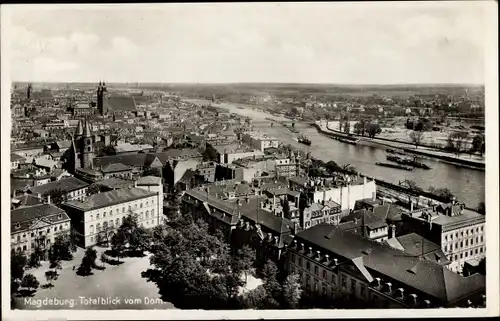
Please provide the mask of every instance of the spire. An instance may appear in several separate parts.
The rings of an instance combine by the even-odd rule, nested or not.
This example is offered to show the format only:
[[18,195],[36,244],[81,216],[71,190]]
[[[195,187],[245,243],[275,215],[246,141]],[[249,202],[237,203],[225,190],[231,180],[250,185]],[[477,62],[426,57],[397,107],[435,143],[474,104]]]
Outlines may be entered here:
[[90,126],[89,128],[89,124],[86,120],[85,122],[85,126],[83,132],[83,136],[86,137],[90,137],[91,135]]
[[78,126],[76,131],[75,132],[75,136],[82,135],[83,135],[83,125],[81,120],[79,120]]

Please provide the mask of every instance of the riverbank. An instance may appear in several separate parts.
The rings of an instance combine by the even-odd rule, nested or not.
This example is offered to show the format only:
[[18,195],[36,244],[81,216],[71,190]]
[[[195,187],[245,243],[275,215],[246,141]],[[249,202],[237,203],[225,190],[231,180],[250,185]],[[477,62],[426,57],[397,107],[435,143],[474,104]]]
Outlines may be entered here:
[[317,122],[313,126],[321,133],[331,138],[352,144],[353,140],[358,145],[368,146],[383,149],[392,148],[401,150],[407,153],[422,157],[438,159],[441,161],[460,166],[472,169],[485,171],[485,163],[477,160],[470,160],[463,158],[449,155],[450,153],[429,149],[422,146],[420,149],[409,147],[408,144],[396,142],[391,142],[386,140],[382,141],[377,139],[378,138],[369,139],[365,137],[350,136],[331,129]]

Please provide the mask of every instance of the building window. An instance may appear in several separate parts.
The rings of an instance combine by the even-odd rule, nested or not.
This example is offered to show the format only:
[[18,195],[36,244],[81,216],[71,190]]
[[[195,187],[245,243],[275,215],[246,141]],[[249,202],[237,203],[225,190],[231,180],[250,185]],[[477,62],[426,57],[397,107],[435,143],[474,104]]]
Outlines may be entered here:
[[296,254],[292,254],[291,257],[292,262],[295,263],[295,258],[296,260],[295,255]]
[[32,237],[34,237],[34,233],[32,231],[31,236]]
[[351,292],[355,294],[356,292],[356,281],[353,279],[351,279]]
[[63,226],[61,224],[59,227],[59,230],[62,230],[63,228]]
[[104,211],[103,214],[103,218],[107,217],[106,216],[106,211]]
[[347,279],[345,275],[342,275],[341,281],[341,285],[342,287],[346,287]]
[[111,217],[113,215],[113,211],[111,209],[109,214],[110,214]]
[[149,217],[149,212],[147,209],[146,214],[146,219],[150,218]]
[[93,243],[94,242],[94,238],[92,237],[90,237],[90,242]]
[[25,245],[23,245],[23,251],[26,251],[27,250],[27,246]]
[[302,263],[302,258],[299,257],[298,261],[298,265],[302,267],[303,261]]
[[100,218],[98,213],[97,215],[96,213],[96,219],[98,220]]
[[309,272],[310,270],[310,263],[308,260],[306,263],[306,268]]
[[94,234],[94,227],[95,226],[91,225],[90,224],[89,229],[90,234]]
[[101,226],[99,222],[96,226],[96,231],[99,232],[101,231]]
[[314,270],[315,275],[318,275],[318,270],[319,272],[318,266],[316,266],[315,265]]
[[117,218],[115,222],[116,222],[116,226],[118,227],[119,225],[119,218]]
[[327,277],[327,272],[325,268],[323,271],[323,277],[326,281]]
[[365,285],[361,284],[360,287],[360,294],[364,299],[365,295]]
[[151,215],[153,218],[154,214],[154,209],[152,209],[151,211]]

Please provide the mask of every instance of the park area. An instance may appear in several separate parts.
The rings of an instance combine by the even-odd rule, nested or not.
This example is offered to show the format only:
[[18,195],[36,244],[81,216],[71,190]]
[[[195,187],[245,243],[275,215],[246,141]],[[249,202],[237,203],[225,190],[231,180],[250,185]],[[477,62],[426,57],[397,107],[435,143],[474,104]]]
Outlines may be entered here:
[[[57,279],[52,281],[53,287],[43,288],[44,284],[48,283],[45,276],[45,272],[50,270],[48,261],[42,262],[41,266],[35,269],[28,269],[25,273],[34,274],[40,285],[32,296],[20,297],[15,298],[15,308],[32,310],[75,309],[79,310],[110,309],[175,309],[171,303],[161,301],[157,286],[141,277],[141,273],[150,267],[149,261],[150,253],[143,257],[127,257],[120,259],[124,264],[114,265],[104,263],[105,269],[92,269],[92,275],[84,276],[77,275],[76,271],[82,260],[84,253],[84,249],[78,248],[71,261],[61,261],[62,270],[58,270],[59,275]],[[98,253],[97,257],[100,258],[102,253],[108,249],[96,247]],[[102,264],[98,258],[95,263]]]

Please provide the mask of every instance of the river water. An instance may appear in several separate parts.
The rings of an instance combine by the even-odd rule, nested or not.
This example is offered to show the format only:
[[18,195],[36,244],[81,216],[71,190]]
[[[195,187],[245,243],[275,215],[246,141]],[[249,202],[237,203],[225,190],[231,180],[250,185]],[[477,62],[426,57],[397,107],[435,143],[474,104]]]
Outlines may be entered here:
[[[310,152],[312,157],[326,161],[332,160],[341,165],[349,164],[355,167],[360,173],[396,184],[406,179],[415,181],[417,185],[426,190],[431,186],[438,188],[449,188],[458,199],[469,207],[476,207],[478,203],[485,200],[485,172],[451,164],[432,159],[423,158],[418,160],[430,166],[432,170],[415,169],[411,172],[390,168],[375,165],[375,162],[385,162],[387,154],[384,150],[374,147],[350,145],[330,138],[320,133],[313,127],[308,124],[298,123],[294,126],[308,136],[312,142],[311,147],[299,143],[294,139],[295,135],[283,126],[276,123],[271,128],[271,122],[265,118],[290,121],[289,119],[281,118],[265,113],[246,108],[236,108],[247,106],[239,104],[222,103],[215,106],[226,108],[231,112],[251,118],[255,129],[266,133],[277,138],[282,142]],[[195,103],[206,103],[206,101],[190,100]]]

